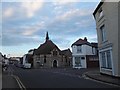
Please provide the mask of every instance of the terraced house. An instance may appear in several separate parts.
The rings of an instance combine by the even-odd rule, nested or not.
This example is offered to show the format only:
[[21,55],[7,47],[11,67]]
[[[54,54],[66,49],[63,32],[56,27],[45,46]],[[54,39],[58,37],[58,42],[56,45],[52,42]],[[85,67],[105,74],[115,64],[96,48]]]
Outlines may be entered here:
[[46,68],[50,68],[55,67],[53,68],[62,67],[67,67],[71,65],[72,54],[70,50],[71,49],[61,50],[56,46],[58,45],[55,45],[49,38],[48,33],[47,31],[46,38],[45,42],[38,47],[34,52],[33,59],[33,67],[36,68],[44,67]]
[[118,32],[120,29],[120,0],[117,1],[119,2],[107,2],[106,0],[102,0],[98,5],[93,14],[96,22],[96,26],[98,38],[99,57],[100,67],[100,72],[104,74],[111,75],[116,77],[120,77],[120,59],[118,53],[119,52],[118,45]]

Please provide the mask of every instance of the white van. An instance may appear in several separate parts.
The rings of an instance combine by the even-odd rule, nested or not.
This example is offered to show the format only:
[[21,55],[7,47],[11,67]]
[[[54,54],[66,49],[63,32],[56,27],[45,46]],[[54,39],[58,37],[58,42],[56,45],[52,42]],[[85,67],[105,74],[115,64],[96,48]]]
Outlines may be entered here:
[[23,67],[26,68],[31,68],[31,64],[29,63],[25,63]]

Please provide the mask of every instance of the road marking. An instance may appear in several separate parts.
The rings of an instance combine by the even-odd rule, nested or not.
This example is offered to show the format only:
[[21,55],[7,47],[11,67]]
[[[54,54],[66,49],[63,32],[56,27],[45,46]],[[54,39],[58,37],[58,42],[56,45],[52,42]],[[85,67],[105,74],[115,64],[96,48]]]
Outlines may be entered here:
[[12,75],[10,76],[13,76],[15,78],[21,90],[26,90],[26,88],[21,81],[18,76]]

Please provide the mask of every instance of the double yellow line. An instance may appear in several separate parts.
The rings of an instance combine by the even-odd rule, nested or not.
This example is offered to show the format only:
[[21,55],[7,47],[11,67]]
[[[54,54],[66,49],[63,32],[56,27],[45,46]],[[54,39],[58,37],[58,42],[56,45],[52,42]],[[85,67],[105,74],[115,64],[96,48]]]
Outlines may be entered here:
[[21,90],[26,90],[26,88],[21,81],[18,76],[12,75],[10,76],[13,76],[15,78]]

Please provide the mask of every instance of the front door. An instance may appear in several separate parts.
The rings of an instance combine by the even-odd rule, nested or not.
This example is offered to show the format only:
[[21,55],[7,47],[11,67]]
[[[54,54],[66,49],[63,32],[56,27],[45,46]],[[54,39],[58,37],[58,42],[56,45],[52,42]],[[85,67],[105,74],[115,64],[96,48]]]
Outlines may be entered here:
[[57,68],[57,61],[55,59],[53,62],[53,67]]

